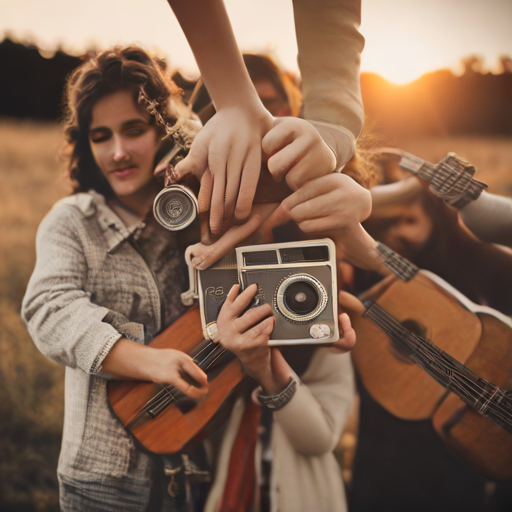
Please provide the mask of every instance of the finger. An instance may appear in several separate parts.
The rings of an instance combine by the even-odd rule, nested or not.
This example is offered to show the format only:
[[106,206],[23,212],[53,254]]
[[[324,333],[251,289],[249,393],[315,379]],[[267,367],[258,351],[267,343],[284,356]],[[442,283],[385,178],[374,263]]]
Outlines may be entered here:
[[289,117],[285,117],[283,118],[276,118],[274,126],[262,139],[262,149],[266,155],[271,156],[286,146],[292,143],[296,136],[296,132],[293,128]]
[[191,252],[192,256],[191,261],[192,265],[200,270],[204,270],[221,259],[232,251],[251,235],[257,230],[261,223],[261,217],[255,214],[249,221],[239,226],[235,226],[231,228],[217,241],[211,245],[205,246],[202,244],[195,244]]
[[[247,308],[256,294],[259,287],[255,284],[252,284],[243,291],[232,303],[230,309],[230,315],[233,319],[241,315],[243,311]],[[227,298],[226,301],[227,304]]]
[[202,387],[207,385],[208,382],[206,373],[190,358],[186,358],[181,362],[182,369],[190,378]]
[[234,213],[240,186],[241,178],[244,162],[244,155],[240,152],[232,151],[229,155],[227,166],[227,173],[225,199],[225,208],[224,215],[226,219],[232,217]]
[[166,172],[169,165],[167,162],[160,162],[155,168],[154,172],[154,176],[157,177],[161,176],[162,175]]
[[328,216],[319,218],[315,219],[308,219],[297,224],[300,230],[307,234],[318,233],[323,233],[336,230],[340,230],[340,220],[335,217],[331,216]]
[[356,334],[354,330],[351,325],[350,319],[347,313],[343,313],[339,316],[340,332],[340,339],[331,346],[341,352],[347,352],[351,350],[354,346],[356,342]]
[[321,194],[296,205],[290,211],[290,218],[296,222],[300,222],[330,215],[334,213],[335,209],[339,207],[336,200],[337,198],[334,193]]
[[226,169],[229,151],[229,148],[221,148],[219,152],[212,153],[209,157],[209,168],[213,176],[213,186],[210,209],[210,228],[213,234],[219,234],[222,229],[222,225],[224,217],[224,207],[226,180]]
[[202,385],[198,387],[181,377],[177,377],[173,379],[173,385],[179,390],[187,396],[194,399],[200,398],[206,395],[208,391],[208,385]]
[[[309,187],[312,181],[327,175],[331,177],[331,181],[334,175],[331,174],[334,169],[334,164],[331,166],[325,165],[325,162],[319,162],[316,154],[310,151],[306,150],[306,153],[293,164],[288,170],[285,176],[287,185],[293,190],[298,190],[307,183]],[[319,184],[324,186],[328,183],[323,181]],[[336,186],[332,182],[333,187]]]
[[261,150],[259,146],[256,146],[249,152],[245,161],[240,183],[240,187],[235,212],[235,217],[240,220],[247,218],[250,213],[252,206],[260,173],[261,165]]
[[251,328],[244,333],[247,335],[246,339],[248,340],[247,344],[245,348],[253,348],[260,345],[268,345],[268,339],[274,327],[275,320],[273,316],[265,319]]
[[207,212],[210,208],[212,191],[213,189],[213,177],[208,167],[201,178],[201,183],[198,198],[198,203],[199,213]]
[[290,221],[291,219],[290,213],[287,207],[282,202],[265,222],[264,229],[270,231],[276,227],[283,225]]
[[334,181],[332,176],[324,176],[311,181],[307,185],[300,188],[292,194],[283,200],[281,203],[289,212],[299,204],[303,203],[313,198],[332,191],[338,184]]
[[308,145],[304,143],[305,141],[305,137],[300,137],[282,149],[269,158],[268,163],[268,167],[270,172],[274,178],[275,181],[281,181],[284,176],[306,156],[308,148]]
[[176,181],[180,181],[188,175],[195,175],[199,180],[208,166],[208,148],[206,144],[202,143],[202,140],[196,138],[191,147],[189,154],[174,167],[174,174]]
[[252,308],[245,312],[242,316],[238,318],[234,321],[234,325],[236,330],[241,333],[245,332],[256,324],[260,322],[267,317],[272,314],[272,307],[268,304],[262,304],[264,305],[254,308]]
[[231,288],[226,296],[226,301],[225,299],[223,306],[222,304],[222,308],[226,308],[230,306],[235,300],[238,296],[238,292],[240,291],[240,285],[238,284],[234,284]]

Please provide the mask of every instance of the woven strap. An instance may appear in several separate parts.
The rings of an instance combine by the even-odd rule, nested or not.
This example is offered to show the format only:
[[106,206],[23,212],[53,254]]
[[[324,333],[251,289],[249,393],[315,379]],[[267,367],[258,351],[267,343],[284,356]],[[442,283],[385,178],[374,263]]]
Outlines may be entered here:
[[383,262],[397,277],[406,282],[410,280],[418,273],[419,269],[418,267],[383,244],[378,241],[376,248],[380,258]]
[[436,165],[432,164],[406,152],[401,152],[401,160],[399,164],[401,168],[415,174],[431,184],[430,188],[433,193],[455,208],[460,209],[478,198],[483,190],[487,188],[486,184],[473,178],[476,170],[472,165],[454,153],[450,153]]

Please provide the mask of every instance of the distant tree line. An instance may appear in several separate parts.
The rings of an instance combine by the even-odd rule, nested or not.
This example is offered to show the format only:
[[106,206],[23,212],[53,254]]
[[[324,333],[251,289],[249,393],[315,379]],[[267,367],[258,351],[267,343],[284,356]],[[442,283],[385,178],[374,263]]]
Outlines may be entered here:
[[[462,76],[456,76],[449,71],[443,70],[428,74],[405,86],[394,85],[375,74],[363,73],[361,77],[362,94],[368,122],[386,134],[444,135],[467,134],[512,135],[512,62],[509,56],[501,56],[502,74],[482,73],[482,61],[472,55],[464,60],[465,71]],[[81,59],[58,51],[50,58],[45,58],[35,46],[21,44],[5,39],[0,45],[0,116],[53,120],[61,118],[62,93],[66,76],[81,63]],[[194,84],[177,72],[174,76],[176,82],[189,93]]]

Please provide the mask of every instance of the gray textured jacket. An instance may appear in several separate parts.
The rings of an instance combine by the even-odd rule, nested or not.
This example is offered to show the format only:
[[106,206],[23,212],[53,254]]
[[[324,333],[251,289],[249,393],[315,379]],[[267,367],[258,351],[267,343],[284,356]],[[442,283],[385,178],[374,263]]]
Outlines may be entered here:
[[102,375],[102,362],[116,341],[122,336],[147,344],[162,327],[162,319],[167,324],[183,313],[183,308],[179,303],[179,294],[186,285],[183,258],[177,246],[176,235],[154,226],[150,229],[143,223],[128,229],[119,218],[106,204],[102,195],[92,192],[74,195],[59,201],[41,223],[36,237],[37,263],[22,304],[22,316],[37,347],[49,358],[66,366],[64,431],[58,472],[72,481],[95,482],[116,480],[117,506],[123,509],[123,494],[130,495],[130,510],[144,510],[149,495],[152,464],[150,458],[135,447],[134,442],[109,410],[106,393],[106,376]]

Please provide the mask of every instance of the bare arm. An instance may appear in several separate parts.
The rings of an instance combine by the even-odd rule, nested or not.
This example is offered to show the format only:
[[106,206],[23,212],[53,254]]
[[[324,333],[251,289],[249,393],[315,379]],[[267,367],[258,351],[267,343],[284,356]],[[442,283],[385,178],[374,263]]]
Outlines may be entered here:
[[210,209],[210,228],[215,235],[221,232],[223,220],[234,216],[238,219],[245,219],[249,214],[257,184],[261,165],[261,139],[273,125],[273,118],[263,106],[250,79],[239,50],[222,0],[168,0],[187,38],[195,57],[202,76],[217,111],[196,138],[188,156],[176,166],[176,178],[180,179],[191,173],[201,179],[201,190],[199,198],[200,210],[205,211]]
[[174,385],[185,394],[192,398],[200,398],[208,392],[207,375],[195,364],[190,356],[180,351],[172,349],[158,349],[143,345],[126,338],[121,338],[114,345],[104,360],[102,366],[102,372],[118,379],[130,379]]

